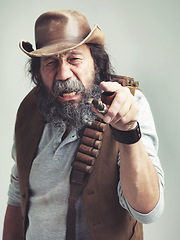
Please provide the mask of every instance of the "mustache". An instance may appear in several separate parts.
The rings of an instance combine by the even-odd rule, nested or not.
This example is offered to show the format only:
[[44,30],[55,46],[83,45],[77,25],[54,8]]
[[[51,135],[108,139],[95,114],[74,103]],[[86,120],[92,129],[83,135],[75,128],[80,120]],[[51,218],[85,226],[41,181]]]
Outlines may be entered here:
[[66,80],[59,80],[55,82],[54,83],[52,87],[52,93],[56,99],[59,96],[63,96],[64,93],[69,93],[74,92],[79,93],[77,92],[82,93],[86,92],[85,91],[85,89],[83,85],[79,80],[75,79],[70,79]]

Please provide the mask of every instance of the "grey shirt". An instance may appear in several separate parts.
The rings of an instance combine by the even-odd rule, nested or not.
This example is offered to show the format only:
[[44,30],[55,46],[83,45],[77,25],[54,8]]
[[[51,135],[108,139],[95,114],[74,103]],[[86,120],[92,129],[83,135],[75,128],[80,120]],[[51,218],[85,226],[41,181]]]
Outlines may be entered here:
[[[29,180],[30,188],[30,206],[28,214],[29,220],[29,225],[26,238],[27,240],[44,239],[44,240],[65,239],[66,224],[65,224],[68,204],[69,188],[69,177],[71,169],[71,164],[74,158],[75,153],[79,145],[80,138],[76,129],[73,129],[66,138],[62,141],[63,132],[56,128],[54,128],[52,124],[46,124],[38,149],[37,155],[33,162]],[[123,194],[120,182],[117,187],[117,192],[121,206],[127,210],[132,217],[143,223],[149,223],[155,221],[162,213],[164,205],[163,191],[164,187],[164,174],[157,154],[158,148],[158,140],[153,119],[149,105],[143,94],[139,91],[136,91],[135,98],[137,105],[139,108],[139,122],[142,134],[142,140],[146,150],[159,174],[159,182],[160,196],[159,201],[155,208],[148,214],[142,214],[133,209],[126,200]],[[77,204],[77,223],[76,227],[77,231],[77,240],[89,240],[85,215],[84,214],[82,198],[80,198]],[[20,206],[20,202],[18,180],[17,167],[15,163],[12,172],[12,181],[9,188],[9,197],[8,204]],[[15,148],[13,146],[13,155],[16,160]],[[117,159],[117,163],[120,167],[120,158]]]

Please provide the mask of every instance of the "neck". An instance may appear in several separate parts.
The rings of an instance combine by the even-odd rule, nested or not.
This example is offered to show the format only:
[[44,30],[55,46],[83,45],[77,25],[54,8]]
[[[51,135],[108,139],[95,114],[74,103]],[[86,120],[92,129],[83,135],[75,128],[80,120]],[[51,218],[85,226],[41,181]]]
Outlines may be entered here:
[[62,141],[66,138],[72,129],[73,128],[67,128],[62,137]]

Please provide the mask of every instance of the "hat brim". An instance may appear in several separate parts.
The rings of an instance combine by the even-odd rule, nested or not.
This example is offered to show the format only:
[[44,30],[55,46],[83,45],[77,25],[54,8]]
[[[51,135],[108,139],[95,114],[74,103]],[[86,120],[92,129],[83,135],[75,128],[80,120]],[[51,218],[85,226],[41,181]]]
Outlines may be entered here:
[[105,42],[105,36],[101,29],[100,29],[98,25],[95,25],[91,32],[89,33],[87,37],[80,42],[59,42],[51,44],[36,50],[34,50],[31,43],[27,41],[22,40],[19,44],[20,49],[26,54],[30,57],[46,57],[62,53],[68,51],[72,50],[86,43],[90,43],[99,44],[104,46]]

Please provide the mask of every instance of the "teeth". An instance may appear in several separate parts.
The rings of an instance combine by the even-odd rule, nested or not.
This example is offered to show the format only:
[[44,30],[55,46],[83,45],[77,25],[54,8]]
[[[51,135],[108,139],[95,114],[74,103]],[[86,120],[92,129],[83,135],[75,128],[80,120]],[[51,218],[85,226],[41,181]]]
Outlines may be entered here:
[[76,95],[76,92],[73,92],[69,93],[63,93],[63,97],[73,96]]

